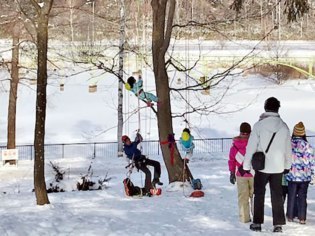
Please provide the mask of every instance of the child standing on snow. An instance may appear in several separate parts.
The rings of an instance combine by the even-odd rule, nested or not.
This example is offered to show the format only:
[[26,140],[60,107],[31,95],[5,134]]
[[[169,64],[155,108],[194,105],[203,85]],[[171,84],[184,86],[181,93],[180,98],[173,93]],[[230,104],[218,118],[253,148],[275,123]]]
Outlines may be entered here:
[[186,162],[189,162],[189,160],[192,156],[193,154],[193,150],[195,147],[194,143],[193,142],[194,138],[195,137],[190,134],[190,130],[188,128],[184,128],[183,131],[179,141],[181,145],[182,150],[185,152],[185,158]]
[[254,182],[252,173],[245,172],[243,168],[243,163],[249,136],[251,131],[251,125],[245,122],[240,125],[240,135],[233,138],[233,142],[229,154],[229,159],[228,164],[230,172],[230,183],[234,185],[237,181],[238,199],[239,213],[239,217],[241,222],[246,223],[251,221],[250,215],[250,211],[251,207],[250,207],[253,195],[254,189]]
[[286,215],[289,222],[291,222],[295,216],[294,212],[297,205],[297,215],[299,219],[300,224],[306,224],[307,206],[307,194],[309,185],[315,173],[315,162],[314,151],[312,147],[309,143],[306,138],[304,123],[300,122],[294,126],[291,142],[292,150],[292,164],[288,174],[287,174],[286,178],[288,181],[288,190],[287,211]]
[[127,79],[126,88],[126,89],[131,91],[138,97],[142,100],[144,101],[150,106],[152,105],[151,102],[158,102],[158,98],[154,95],[153,94],[148,92],[144,92],[143,87],[143,81],[141,75],[139,75],[139,77],[138,81],[132,76]]

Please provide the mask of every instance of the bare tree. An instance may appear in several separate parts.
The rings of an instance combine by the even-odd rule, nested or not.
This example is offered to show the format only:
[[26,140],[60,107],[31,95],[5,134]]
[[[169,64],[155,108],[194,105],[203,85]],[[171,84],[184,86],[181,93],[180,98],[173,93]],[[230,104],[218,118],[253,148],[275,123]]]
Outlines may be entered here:
[[2,18],[0,23],[3,28],[4,26],[6,33],[12,37],[12,58],[9,66],[7,67],[9,71],[11,76],[10,83],[10,88],[9,101],[8,112],[7,135],[7,149],[14,149],[16,146],[16,117],[17,97],[19,78],[19,51],[20,43],[21,27],[21,23],[19,19],[19,14],[14,7],[14,3],[10,2],[3,4],[2,8],[3,7],[6,13]]
[[19,66],[18,68],[19,60],[19,25],[15,25],[12,34],[13,41],[12,39],[12,53],[11,72],[10,91],[9,100],[8,115],[7,136],[7,148],[10,149],[15,149],[16,145],[16,115],[17,95],[18,91],[19,75]]
[[117,134],[118,152],[118,156],[122,156],[123,147],[122,143],[120,140],[121,136],[122,138],[123,126],[123,81],[123,66],[124,62],[125,34],[125,26],[126,22],[125,17],[125,1],[121,0],[120,19],[120,33],[119,54],[119,70],[118,77],[119,75],[118,86],[118,123]]
[[[153,67],[155,78],[155,82],[160,105],[158,108],[157,116],[159,133],[159,138],[161,142],[161,147],[164,161],[167,169],[170,182],[179,181],[183,181],[183,162],[175,142],[174,141],[174,134],[172,122],[169,81],[168,75],[166,69],[165,55],[169,46],[172,33],[172,27],[176,3],[176,0],[152,0],[151,4],[153,11],[153,22],[152,39]],[[186,168],[187,173],[184,175],[186,179],[193,178],[189,168]]]
[[34,185],[37,204],[42,205],[50,203],[48,198],[45,180],[45,171],[44,173],[45,162],[44,148],[45,140],[46,107],[47,99],[47,62],[48,40],[48,28],[49,16],[54,0],[28,0],[26,1],[18,1],[21,10],[27,19],[31,20],[35,29],[36,33],[37,57],[37,82],[36,111],[34,147],[35,151],[34,170]]

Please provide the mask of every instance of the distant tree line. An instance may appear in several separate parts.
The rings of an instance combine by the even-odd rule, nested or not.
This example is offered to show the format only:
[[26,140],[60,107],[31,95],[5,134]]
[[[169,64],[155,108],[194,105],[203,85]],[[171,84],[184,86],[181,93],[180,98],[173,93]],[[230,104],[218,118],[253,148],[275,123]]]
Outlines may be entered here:
[[[260,39],[268,32],[271,27],[275,27],[279,30],[273,32],[268,38],[270,40],[308,40],[315,39],[315,1],[278,0],[186,0],[177,1],[177,3],[174,19],[174,24],[185,25],[190,24],[194,26],[193,22],[202,23],[209,26],[200,28],[193,27],[189,30],[174,32],[178,37],[201,38],[211,40],[234,39],[243,39],[254,40]],[[49,27],[51,39],[71,41],[92,41],[119,38],[120,5],[120,1],[104,0],[55,0],[51,15]],[[125,2],[126,14],[126,36],[132,38],[139,43],[151,36],[152,30],[152,12],[150,0],[130,0]],[[2,17],[0,31],[0,37],[11,37],[7,29],[8,25],[2,21],[8,20],[4,15],[12,15],[12,12],[6,10]],[[5,0],[1,0],[3,9],[9,9],[5,5],[12,5],[11,1]],[[298,15],[298,11],[306,11],[303,16]],[[302,5],[306,1],[309,5]]]

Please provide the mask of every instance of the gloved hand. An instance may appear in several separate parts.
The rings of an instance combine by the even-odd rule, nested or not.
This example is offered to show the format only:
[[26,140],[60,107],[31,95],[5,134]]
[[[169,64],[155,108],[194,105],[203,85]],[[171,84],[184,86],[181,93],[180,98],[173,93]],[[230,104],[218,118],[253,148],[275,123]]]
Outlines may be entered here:
[[285,169],[283,172],[283,174],[288,174],[290,171],[290,169]]
[[235,173],[231,172],[230,173],[230,183],[234,185],[236,181],[236,178]]
[[143,138],[140,133],[137,133],[136,136],[135,141],[138,142],[142,142],[143,140]]
[[244,177],[245,173],[248,173],[243,169],[243,165],[241,165],[238,169],[239,172],[242,177],[243,175]]

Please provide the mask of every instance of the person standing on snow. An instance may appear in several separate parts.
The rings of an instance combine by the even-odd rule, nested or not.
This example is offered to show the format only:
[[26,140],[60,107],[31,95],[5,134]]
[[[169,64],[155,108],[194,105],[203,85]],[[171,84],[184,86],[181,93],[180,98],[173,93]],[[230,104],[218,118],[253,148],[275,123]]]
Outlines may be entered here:
[[247,223],[251,221],[250,212],[251,207],[250,207],[252,200],[254,189],[254,182],[252,173],[245,172],[243,168],[244,156],[246,152],[246,148],[248,141],[249,136],[251,132],[251,127],[249,123],[243,122],[240,126],[240,132],[239,136],[233,138],[233,142],[229,154],[229,159],[228,163],[230,174],[230,183],[233,184],[237,183],[238,196],[239,218],[242,223]]
[[294,217],[297,216],[300,224],[306,224],[307,206],[307,194],[309,185],[311,181],[315,174],[315,162],[314,151],[312,147],[309,143],[306,138],[304,123],[300,122],[294,126],[291,142],[292,146],[292,165],[290,171],[286,176],[288,183],[287,217],[288,222],[292,222]]
[[[255,171],[254,182],[254,207],[253,222],[250,226],[250,229],[254,231],[261,231],[261,226],[264,222],[264,206],[266,186],[269,183],[271,194],[271,198],[273,222],[273,232],[282,232],[282,225],[286,225],[282,193],[282,179],[283,173],[287,173],[291,166],[291,151],[290,132],[288,126],[280,117],[278,113],[280,106],[279,100],[274,97],[271,97],[266,100],[264,105],[265,113],[261,114],[259,121],[255,123],[248,141],[243,167],[245,171],[249,172],[252,166],[251,165],[252,157],[255,152],[265,152],[265,162],[264,169]],[[268,150],[267,154],[265,150]],[[269,145],[269,150],[267,148]]]
[[[123,135],[122,138],[123,146],[124,144],[123,149],[128,159],[133,162],[135,166],[137,169],[142,171],[145,175],[145,191],[144,195],[152,194],[153,189],[154,189],[156,184],[161,185],[164,183],[160,182],[161,168],[160,163],[157,161],[148,159],[146,156],[142,155],[141,151],[137,148],[137,146],[143,139],[142,137],[138,132],[136,138],[134,142],[131,142],[130,138],[126,135]],[[151,173],[147,166],[153,166],[154,168],[154,177],[152,183],[151,180]]]

